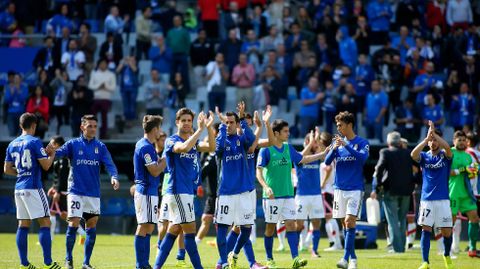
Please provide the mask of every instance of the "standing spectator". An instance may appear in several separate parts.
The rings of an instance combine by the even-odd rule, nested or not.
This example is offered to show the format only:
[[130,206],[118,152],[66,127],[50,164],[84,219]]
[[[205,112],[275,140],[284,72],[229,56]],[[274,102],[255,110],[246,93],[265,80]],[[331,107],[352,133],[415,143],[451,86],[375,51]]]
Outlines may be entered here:
[[241,35],[245,32],[244,30],[245,20],[244,15],[240,14],[238,8],[238,3],[233,1],[229,3],[229,7],[228,12],[223,13],[223,20],[221,23],[221,37],[225,39],[227,31],[234,30],[237,38],[241,39]]
[[283,44],[284,42],[283,36],[279,33],[278,34],[278,29],[275,25],[271,25],[268,31],[269,34],[260,39],[260,50],[261,54],[265,56],[269,51],[274,50],[276,49],[279,44]]
[[186,29],[182,25],[182,20],[181,16],[175,16],[173,19],[173,23],[174,27],[168,31],[166,42],[167,46],[171,49],[173,57],[172,56],[171,75],[177,72],[180,72],[185,83],[186,89],[188,93],[190,89],[190,84],[188,66],[188,58],[190,47],[190,35]]
[[[0,13],[0,33],[3,34],[8,35],[13,33],[17,27],[17,21],[15,17],[15,15],[16,7],[14,2],[10,2],[7,6],[4,12]],[[9,43],[7,38],[6,40],[2,40],[2,44],[5,45]]]
[[365,103],[366,97],[370,92],[371,88],[371,84],[375,77],[374,72],[372,68],[368,63],[368,59],[366,54],[360,54],[358,58],[358,65],[355,69],[356,92],[358,99],[358,104],[360,105],[359,110],[362,110]]
[[383,0],[372,0],[367,7],[367,13],[371,28],[371,41],[372,45],[379,45],[384,44],[385,40],[389,39],[388,34],[390,27],[390,20],[393,14],[391,10],[390,3],[387,3]]
[[192,86],[197,89],[201,86],[205,85],[204,77],[205,75],[205,68],[207,64],[215,58],[215,47],[214,45],[207,36],[207,33],[205,29],[200,29],[198,33],[197,39],[191,44],[190,51],[190,58],[193,71],[195,78],[193,81],[197,84]]
[[48,20],[46,28],[47,30],[47,35],[49,35],[59,37],[61,34],[62,28],[66,27],[71,31],[69,32],[73,32],[75,28],[75,26],[72,20],[68,17],[69,13],[68,6],[67,4],[62,4],[59,8],[59,13],[55,15],[50,19]]
[[167,99],[169,94],[169,90],[167,90],[167,84],[161,78],[157,69],[152,69],[150,75],[151,73],[151,79],[142,86],[145,88],[145,97],[146,115],[159,115],[164,116],[164,109],[167,103]]
[[302,103],[299,114],[301,127],[300,136],[305,136],[309,132],[314,129],[318,122],[318,118],[320,105],[320,101],[324,98],[324,93],[320,92],[319,91],[318,79],[313,76],[309,78],[307,87],[304,87],[301,92],[301,99]]
[[249,15],[248,20],[250,22],[248,27],[252,28],[256,36],[260,38],[261,37],[266,36],[268,33],[267,29],[268,23],[268,18],[262,7],[257,5],[253,7],[253,13]]
[[[273,108],[278,107],[279,99],[286,99],[285,87],[279,75],[276,71],[273,66],[267,66],[264,73],[262,75],[262,81],[260,87],[262,87],[261,91],[255,92],[253,99],[253,106],[251,110],[259,110],[263,109],[267,105],[271,105]],[[266,100],[262,104],[262,96]]]
[[152,62],[152,69],[156,69],[160,73],[161,79],[164,83],[170,81],[170,77],[172,61],[173,56],[170,48],[165,44],[164,35],[160,34],[156,36],[156,46],[152,46],[149,51],[149,58]]
[[63,27],[61,31],[61,37],[57,37],[55,41],[55,44],[53,48],[54,50],[53,56],[55,57],[54,62],[59,64],[57,65],[60,66],[61,58],[64,53],[68,52],[69,48],[70,41],[72,40],[71,36],[71,32],[69,28],[67,27]]
[[433,76],[434,68],[434,64],[431,62],[426,62],[425,67],[425,73],[419,75],[415,78],[413,90],[412,88],[411,92],[411,96],[416,98],[416,105],[422,106],[427,104],[425,96],[432,91],[433,88],[437,81]]
[[420,136],[421,127],[422,119],[421,111],[415,105],[415,100],[411,98],[407,98],[403,103],[403,105],[398,107],[395,111],[395,117],[394,121],[396,124],[396,131],[400,132],[401,136],[409,141],[417,142]]
[[152,35],[152,20],[150,19],[152,14],[152,10],[150,6],[147,6],[142,9],[142,15],[137,17],[135,21],[135,27],[137,35],[136,44],[136,57],[137,61],[142,60],[142,54],[145,55],[145,58],[148,58],[148,53],[151,45]]
[[360,16],[357,20],[357,24],[355,32],[355,34],[351,37],[355,40],[358,50],[359,53],[369,55],[370,53],[370,29],[367,22],[366,18],[364,16]]
[[218,48],[218,52],[222,54],[225,60],[225,64],[227,65],[228,69],[229,70],[233,70],[233,69],[238,63],[239,56],[241,51],[242,43],[242,41],[238,39],[236,33],[235,29],[230,29],[229,32],[228,39],[222,41],[219,47]]
[[471,93],[470,94],[469,88],[467,83],[462,83],[460,87],[460,93],[457,95],[453,95],[450,110],[451,115],[452,125],[456,131],[461,130],[466,126],[472,131],[475,112],[475,99]]
[[95,116],[99,111],[101,114],[101,119],[102,123],[100,129],[100,139],[107,138],[108,123],[107,119],[107,115],[111,107],[112,101],[112,96],[116,88],[116,78],[114,73],[107,69],[107,61],[104,59],[100,59],[97,66],[97,69],[92,72],[88,86],[94,93],[92,112]]
[[57,119],[57,123],[56,134],[59,135],[61,126],[65,124],[68,125],[69,123],[69,111],[70,109],[67,102],[67,98],[71,91],[73,87],[73,83],[69,79],[69,74],[65,71],[60,71],[58,68],[55,73],[55,78],[51,81],[50,86],[53,90],[53,97],[52,115]]
[[224,111],[225,107],[226,97],[226,86],[230,75],[228,66],[225,64],[225,60],[224,56],[221,52],[217,52],[215,57],[215,61],[211,61],[206,67],[206,71],[207,87],[209,106],[209,110],[214,111],[217,105],[220,111]]
[[479,90],[478,86],[480,78],[480,74],[478,65],[475,57],[471,56],[467,56],[466,58],[465,56],[465,63],[460,71],[460,76],[461,80],[466,82],[468,85],[471,92],[475,97],[479,97]]
[[67,106],[72,107],[71,114],[71,118],[70,122],[72,133],[72,137],[78,137],[80,134],[80,129],[81,119],[83,116],[91,113],[91,109],[93,102],[93,92],[87,88],[85,76],[82,75],[78,77],[74,87],[68,96],[67,101]]
[[18,74],[14,75],[13,83],[6,86],[5,89],[4,104],[8,106],[7,113],[7,123],[10,137],[16,136],[20,133],[19,120],[21,115],[25,112],[25,108],[28,97],[28,88],[22,81],[22,77]]
[[33,66],[39,75],[41,70],[45,70],[48,74],[50,78],[54,76],[55,69],[58,67],[58,63],[55,60],[55,55],[53,38],[49,36],[44,38],[44,47],[39,50],[38,51],[33,61]]
[[97,40],[95,36],[91,35],[91,26],[87,23],[83,23],[80,25],[79,36],[79,37],[77,41],[79,48],[85,55],[85,73],[89,75],[91,71],[94,67],[94,55],[96,51],[97,47]]
[[327,40],[325,34],[321,33],[317,35],[317,42],[315,48],[315,52],[317,57],[317,61],[316,61],[319,66],[321,84],[325,83],[326,79],[331,77],[332,72],[335,65],[338,60],[338,58],[335,50],[328,45]]
[[218,26],[219,20],[220,0],[198,0],[198,4],[201,14],[201,18],[207,37],[216,40],[219,34],[219,28]]
[[252,64],[247,62],[247,56],[244,52],[239,55],[239,63],[234,68],[232,74],[232,82],[236,87],[236,103],[244,102],[246,106],[246,109],[252,111],[253,107],[253,88],[255,81],[255,70]]
[[286,38],[285,42],[286,50],[287,48],[287,53],[293,56],[296,52],[300,50],[301,41],[304,40],[304,36],[301,33],[301,29],[298,23],[295,22],[291,24],[290,29],[290,35]]
[[401,104],[401,100],[400,96],[404,85],[404,73],[405,67],[401,64],[400,55],[394,55],[388,70],[389,70],[389,81],[386,81],[389,90],[388,94],[389,96],[390,104],[394,109]]
[[114,37],[114,33],[110,32],[108,32],[106,41],[101,45],[99,54],[99,58],[101,59],[105,59],[106,60],[108,64],[108,68],[111,70],[115,70],[123,56],[123,51],[122,46],[120,41]]
[[174,27],[173,24],[173,20],[175,16],[182,16],[182,15],[176,8],[176,1],[171,0],[167,0],[169,1],[166,1],[165,9],[164,11],[153,16],[152,15],[152,20],[158,22],[161,26],[163,34],[164,33],[168,33],[169,30]]
[[388,225],[388,230],[390,239],[394,253],[401,253],[405,252],[406,230],[406,217],[409,206],[410,200],[414,187],[412,167],[413,163],[408,149],[402,148],[401,143],[401,137],[399,132],[392,132],[387,135],[387,140],[388,148],[381,149],[379,153],[379,158],[375,167],[373,178],[371,198],[377,199],[377,191],[383,194],[382,202]]
[[434,123],[436,129],[437,129],[441,130],[444,122],[445,121],[442,107],[438,104],[437,105],[434,97],[433,94],[427,94],[425,98],[426,100],[426,105],[423,109],[423,122],[425,126],[428,126],[428,122],[431,121]]
[[405,64],[407,55],[407,53],[411,47],[414,47],[415,45],[413,38],[409,35],[409,31],[407,27],[403,25],[402,27],[401,25],[399,32],[399,36],[393,37],[391,43],[393,48],[397,49],[400,53],[401,61],[402,64]]
[[127,56],[120,63],[116,70],[116,73],[119,74],[120,82],[120,90],[122,97],[123,105],[124,117],[127,122],[127,126],[130,127],[133,125],[133,121],[136,119],[137,107],[136,108],[138,89],[138,69],[136,59],[132,56]]
[[130,18],[128,14],[124,15],[123,19],[120,17],[119,10],[118,6],[114,5],[110,7],[110,13],[105,19],[104,23],[104,27],[105,33],[113,33],[116,40],[121,42],[122,44],[122,38],[121,34],[123,33],[125,27],[129,21]]
[[256,71],[259,72],[260,70],[260,58],[261,60],[260,51],[260,43],[257,39],[257,37],[254,31],[255,30],[249,29],[247,32],[247,37],[241,48],[241,52],[246,54],[248,63],[253,65]]
[[325,119],[325,128],[328,133],[331,134],[333,133],[333,129],[332,126],[334,122],[336,113],[337,111],[337,94],[334,87],[333,83],[331,80],[327,80],[325,84],[324,95],[325,95],[323,99],[321,108],[323,112]]
[[181,73],[180,72],[176,72],[173,76],[173,78],[169,86],[172,94],[169,101],[171,105],[172,111],[173,113],[180,108],[185,107],[186,107],[185,103],[185,99],[188,92],[187,93],[187,88],[184,81]]
[[342,26],[337,30],[336,40],[338,41],[339,49],[339,55],[344,64],[348,66],[352,69],[354,69],[357,63],[358,54],[357,47],[355,42],[349,35],[347,26]]
[[68,74],[70,81],[75,81],[79,76],[84,74],[84,69],[86,58],[83,52],[78,50],[77,41],[75,40],[70,40],[69,45],[69,51],[63,54],[61,59],[61,63],[64,67]]
[[384,117],[387,112],[388,104],[389,103],[388,96],[384,91],[381,84],[378,80],[373,80],[371,83],[371,92],[367,95],[364,112],[364,125],[366,129],[367,137],[369,139],[374,138],[378,139],[383,144],[383,133]]
[[434,26],[440,26],[443,33],[447,32],[446,31],[446,21],[445,17],[446,7],[445,0],[434,0],[432,1],[428,1],[427,5],[426,6],[426,24],[427,26],[430,30],[434,28]]
[[446,15],[445,13],[447,23],[452,29],[459,28],[466,30],[469,24],[473,22],[472,10],[470,5],[470,1],[466,0],[449,0],[447,6]]
[[37,125],[35,132],[35,136],[39,137],[39,138],[43,139],[48,128],[49,112],[49,101],[47,97],[43,95],[42,87],[37,85],[35,88],[34,92],[30,98],[29,98],[27,103],[26,112],[32,113],[36,115],[38,120]]

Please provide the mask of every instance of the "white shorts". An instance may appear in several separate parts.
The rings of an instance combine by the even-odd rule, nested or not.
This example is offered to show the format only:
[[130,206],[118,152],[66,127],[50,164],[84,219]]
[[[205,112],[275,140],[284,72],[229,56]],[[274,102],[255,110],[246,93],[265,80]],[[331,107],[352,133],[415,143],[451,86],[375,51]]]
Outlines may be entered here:
[[444,199],[446,200],[424,201],[420,201],[420,209],[418,219],[418,224],[422,226],[422,225],[439,228],[448,228],[452,227],[452,215],[450,205],[450,200]]
[[166,196],[163,196],[162,199],[158,215],[158,222],[162,222],[167,221],[168,223],[169,217],[169,209],[168,205],[166,201]]
[[222,195],[218,196],[216,203],[215,219],[216,223],[230,225],[234,224],[237,225],[253,225],[255,220],[256,214],[255,210],[256,198],[256,192],[255,190],[233,195]]
[[357,216],[355,217],[360,218],[361,209],[363,198],[363,192],[359,190],[347,191],[336,189],[334,191],[334,197],[333,214],[332,212],[333,218],[344,218],[348,215]]
[[17,219],[22,220],[29,220],[46,217],[50,217],[50,211],[47,198],[43,189],[25,189],[23,190],[15,190],[14,194],[15,194],[16,213]]
[[137,223],[139,224],[150,223],[156,223],[158,212],[158,196],[144,195],[136,191],[134,195],[134,200]]
[[165,201],[168,206],[169,221],[173,224],[180,224],[193,222],[195,221],[194,206],[193,200],[194,196],[191,194],[166,194],[164,197]]
[[263,199],[263,206],[265,217],[265,223],[276,223],[283,220],[296,220],[296,211],[295,202],[294,198],[277,198],[275,199]]
[[100,215],[100,198],[96,197],[84,196],[72,194],[71,193],[67,195],[68,218],[77,217],[83,217],[83,214]]
[[325,211],[323,203],[323,198],[321,194],[317,195],[295,195],[296,211],[296,220],[318,219],[325,218]]

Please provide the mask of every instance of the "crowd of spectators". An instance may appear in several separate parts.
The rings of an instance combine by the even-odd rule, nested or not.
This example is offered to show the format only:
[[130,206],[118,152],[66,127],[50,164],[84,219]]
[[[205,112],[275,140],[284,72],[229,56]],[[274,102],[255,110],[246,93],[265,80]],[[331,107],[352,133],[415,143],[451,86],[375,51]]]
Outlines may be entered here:
[[[58,124],[57,133],[63,124],[71,124],[74,135],[78,134],[78,117],[85,112],[102,113],[101,137],[107,137],[107,117],[112,105],[112,97],[118,90],[123,99],[124,119],[132,123],[137,117],[136,101],[140,87],[144,87],[146,113],[162,113],[185,105],[185,98],[206,90],[208,108],[233,109],[225,106],[227,87],[234,87],[236,100],[245,100],[248,110],[260,109],[269,104],[278,109],[292,109],[294,100],[301,100],[292,131],[293,136],[304,136],[313,126],[322,125],[332,133],[334,114],[347,109],[361,119],[355,128],[365,128],[366,137],[383,142],[384,127],[393,122],[402,136],[413,142],[418,140],[422,127],[431,119],[440,130],[449,127],[468,131],[479,127],[477,99],[479,95],[480,11],[480,1],[456,0],[367,0],[296,0],[208,0],[188,1],[180,8],[180,1],[72,1],[28,1],[33,5],[6,3],[0,17],[0,28],[3,46],[17,47],[27,45],[21,39],[22,33],[45,33],[44,44],[32,62],[39,82],[31,89],[26,88],[20,74],[11,73],[4,89],[4,108],[10,136],[18,133],[18,116],[26,110],[41,114],[45,125],[55,117]],[[136,33],[133,50],[127,47],[124,33]],[[105,34],[105,42],[98,44],[92,32]],[[140,61],[151,61],[151,70],[140,70]],[[71,104],[84,104],[80,108]],[[148,74],[144,79],[140,73]]]

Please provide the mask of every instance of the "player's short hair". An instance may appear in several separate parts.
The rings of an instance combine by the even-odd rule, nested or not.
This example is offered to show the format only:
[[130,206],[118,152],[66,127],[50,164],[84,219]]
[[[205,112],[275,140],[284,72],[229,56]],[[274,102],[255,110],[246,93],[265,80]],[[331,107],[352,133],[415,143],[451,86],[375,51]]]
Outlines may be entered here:
[[271,125],[272,127],[273,132],[280,132],[284,127],[288,127],[289,126],[288,122],[282,119],[277,119],[273,121]]
[[32,127],[32,125],[37,123],[37,119],[38,120],[36,115],[32,113],[28,113],[28,112],[22,114],[19,120],[19,124],[22,129],[25,130],[26,130]]
[[236,115],[238,114],[232,111],[228,112],[227,111],[225,115],[228,117],[234,116],[233,117],[235,118],[235,122],[238,123],[240,120],[238,115]]
[[347,124],[351,123],[352,125],[352,127],[355,123],[355,116],[351,113],[347,111],[342,111],[344,112],[341,112],[335,116],[335,121],[338,122],[342,122]]
[[59,135],[54,135],[56,136],[53,136],[51,140],[53,140],[53,142],[61,146],[62,145],[66,142],[65,141],[64,137]]
[[453,138],[455,139],[459,137],[463,137],[467,138],[467,136],[464,131],[460,130],[456,130],[458,131],[455,131]]
[[322,132],[320,135],[320,142],[321,142],[323,146],[328,147],[332,142],[333,137],[332,134],[331,134],[327,132]]
[[441,137],[443,136],[443,132],[442,131],[438,129],[434,129],[434,133]]
[[192,121],[195,117],[195,113],[190,109],[185,107],[180,109],[179,109],[176,114],[176,120],[178,120],[184,115],[191,115],[192,117]]
[[221,123],[217,122],[213,124],[213,126],[214,130],[218,133],[219,132],[220,124]]
[[253,119],[253,118],[252,114],[248,113],[245,113],[245,118],[248,119]]
[[87,121],[94,120],[92,121],[97,121],[98,123],[98,120],[96,116],[91,114],[86,115],[82,116],[81,120],[81,124],[83,125],[87,123]]
[[474,146],[478,144],[479,138],[478,139],[478,134],[470,131],[466,135],[467,139],[470,140],[471,145]]
[[158,127],[162,124],[163,119],[164,118],[158,115],[145,115],[143,118],[142,126],[144,130],[144,133],[149,133],[153,128]]

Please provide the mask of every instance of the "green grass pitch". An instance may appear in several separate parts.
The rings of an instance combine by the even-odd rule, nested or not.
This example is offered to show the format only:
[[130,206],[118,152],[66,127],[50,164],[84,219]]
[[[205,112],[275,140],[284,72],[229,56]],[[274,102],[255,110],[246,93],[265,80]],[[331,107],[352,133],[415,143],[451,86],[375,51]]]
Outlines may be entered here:
[[[97,268],[135,268],[135,256],[133,242],[134,236],[98,235],[91,263]],[[384,250],[386,245],[385,240],[378,240],[379,250],[357,250],[358,264],[359,269],[373,269],[378,268],[395,269],[400,268],[405,269],[410,268],[415,269],[421,264],[421,254],[419,249],[412,250],[402,254],[389,254]],[[0,269],[12,269],[19,268],[19,260],[15,243],[15,234],[0,234]],[[311,258],[309,252],[302,252],[300,255],[309,261],[307,268],[336,268],[336,263],[344,252],[326,252],[320,251],[321,258]],[[205,244],[214,238],[206,238],[199,246],[199,250],[204,268],[214,268],[218,257],[217,249]],[[43,263],[41,248],[37,243],[38,235],[29,233],[29,259],[32,264],[39,266]],[[471,269],[480,268],[480,259],[474,259],[467,257],[465,252],[461,252],[453,262],[457,269]],[[52,255],[54,260],[62,263],[65,255],[65,235],[57,235],[54,237]],[[442,257],[436,254],[436,243],[432,240],[430,253],[431,269],[444,268]],[[288,250],[281,253],[275,252],[274,257],[279,267],[284,268],[290,268],[291,262],[290,254]],[[263,239],[259,237],[254,246],[257,261],[265,263],[265,252],[263,248]],[[83,260],[83,246],[75,244],[74,257],[75,268],[80,268]],[[176,246],[163,268],[175,268]],[[240,268],[248,268],[245,256],[241,252],[240,257]],[[152,239],[151,257],[150,262],[154,263],[156,250],[153,244],[157,241]],[[322,236],[320,243],[320,249],[326,248],[328,241]],[[468,242],[462,242],[461,247],[465,248]]]

